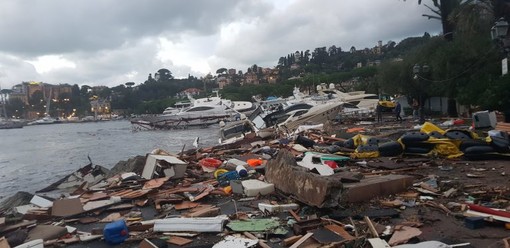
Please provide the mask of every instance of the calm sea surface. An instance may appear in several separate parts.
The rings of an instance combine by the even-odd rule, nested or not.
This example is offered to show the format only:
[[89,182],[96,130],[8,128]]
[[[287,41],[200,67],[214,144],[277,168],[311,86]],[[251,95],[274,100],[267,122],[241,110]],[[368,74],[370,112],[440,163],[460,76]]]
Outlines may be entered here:
[[145,155],[157,147],[171,152],[179,152],[185,144],[187,149],[191,148],[195,138],[200,136],[200,144],[204,146],[217,144],[218,136],[218,128],[213,126],[206,129],[198,129],[163,131],[149,131],[133,132],[129,121],[110,121],[110,122],[57,124],[49,125],[27,126],[21,129],[0,130],[0,200],[19,191],[26,191],[32,193],[45,187],[88,163],[87,154],[91,157],[93,163],[111,168],[119,161],[138,155]]

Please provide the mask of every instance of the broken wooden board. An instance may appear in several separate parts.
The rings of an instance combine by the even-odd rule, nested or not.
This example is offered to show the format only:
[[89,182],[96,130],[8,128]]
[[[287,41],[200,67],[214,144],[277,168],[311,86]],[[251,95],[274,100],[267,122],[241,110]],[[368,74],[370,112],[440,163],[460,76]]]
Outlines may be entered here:
[[193,242],[193,240],[184,238],[183,237],[175,236],[170,236],[168,240],[167,241],[168,243],[180,246],[183,246]]

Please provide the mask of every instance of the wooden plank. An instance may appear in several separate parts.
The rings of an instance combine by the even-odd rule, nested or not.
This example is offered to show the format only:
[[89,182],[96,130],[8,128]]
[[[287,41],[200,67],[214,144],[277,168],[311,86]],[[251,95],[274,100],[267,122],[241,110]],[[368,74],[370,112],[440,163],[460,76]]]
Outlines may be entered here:
[[243,232],[243,236],[244,235],[250,239],[254,240],[258,240],[258,245],[263,248],[272,248],[266,244],[264,241],[259,239],[255,236],[252,234],[248,232]]
[[353,240],[356,238],[351,235],[342,227],[341,226],[332,224],[333,225],[326,225],[325,228],[337,234],[347,240]]
[[364,219],[367,224],[369,228],[370,233],[371,233],[374,238],[379,238],[379,235],[372,222],[368,216],[364,216]]
[[182,237],[174,236],[170,236],[169,240],[167,240],[168,243],[180,246],[186,245],[192,242],[193,242],[193,240],[184,238]]
[[303,235],[296,235],[298,236],[294,236],[284,239],[282,242],[283,246],[288,246],[293,244],[303,237]]
[[298,247],[303,243],[314,234],[312,233],[308,233],[302,237],[289,248],[296,248]]

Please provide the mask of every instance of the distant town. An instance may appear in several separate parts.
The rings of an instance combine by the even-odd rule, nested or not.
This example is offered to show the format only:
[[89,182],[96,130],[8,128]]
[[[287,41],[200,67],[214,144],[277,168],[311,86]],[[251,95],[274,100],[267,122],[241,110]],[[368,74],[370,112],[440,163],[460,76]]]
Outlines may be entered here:
[[[353,46],[346,52],[335,46],[317,48],[313,51],[297,51],[280,58],[276,67],[266,68],[255,65],[247,68],[246,72],[232,68],[219,68],[214,75],[210,73],[198,79],[190,75],[187,79],[174,79],[170,70],[164,68],[157,71],[154,75],[149,74],[147,81],[137,85],[133,82],[128,82],[115,87],[97,86],[62,84],[55,84],[33,81],[28,81],[15,85],[10,89],[1,90],[7,103],[10,118],[36,119],[48,114],[65,119],[78,118],[109,119],[133,113],[160,113],[165,106],[162,106],[155,111],[148,109],[144,111],[135,111],[136,107],[126,97],[142,98],[141,104],[158,99],[183,99],[188,95],[197,96],[206,94],[212,90],[222,90],[227,87],[240,87],[248,85],[272,85],[294,80],[301,80],[307,75],[325,70],[336,71],[347,71],[368,66],[375,66],[381,63],[380,57],[387,51],[395,47],[396,43],[391,41],[384,45],[380,40],[375,47],[358,50]],[[175,86],[173,90],[158,88],[168,93],[166,96],[154,96],[150,98],[145,96],[137,96],[136,91],[142,91],[150,85],[161,83]],[[344,81],[343,85],[353,86],[353,78]],[[361,61],[353,63],[349,57],[357,58]],[[338,61],[331,58],[343,56],[343,61]],[[46,113],[47,105],[50,113]]]

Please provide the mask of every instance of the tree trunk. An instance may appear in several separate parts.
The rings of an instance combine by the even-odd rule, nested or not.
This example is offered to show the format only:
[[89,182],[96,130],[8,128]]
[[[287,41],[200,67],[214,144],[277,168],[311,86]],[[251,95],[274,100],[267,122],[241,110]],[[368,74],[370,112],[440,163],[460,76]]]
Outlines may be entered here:
[[440,5],[441,19],[443,34],[444,38],[448,41],[452,41],[453,39],[453,35],[454,27],[453,23],[449,21],[449,16],[452,12],[454,8],[454,1],[450,0],[441,0]]
[[451,117],[458,117],[457,107],[456,100],[453,98],[448,98],[447,104],[447,108],[448,116]]

